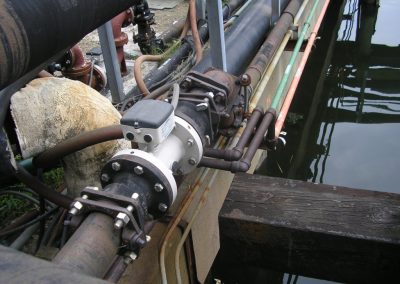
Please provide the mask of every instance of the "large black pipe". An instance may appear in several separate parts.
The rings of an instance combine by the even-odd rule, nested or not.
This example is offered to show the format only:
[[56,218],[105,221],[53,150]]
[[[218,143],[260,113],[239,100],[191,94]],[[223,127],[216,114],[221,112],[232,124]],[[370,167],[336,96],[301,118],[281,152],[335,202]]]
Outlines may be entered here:
[[[193,49],[193,41],[191,37],[183,40],[181,45],[175,53],[163,64],[158,68],[150,72],[144,79],[145,84],[150,91],[152,91],[160,87],[165,83],[164,79],[174,71],[181,64],[188,58]],[[232,0],[223,6],[223,16],[224,20],[228,19],[234,11],[242,5],[249,0]],[[199,24],[199,33],[201,41],[204,42],[208,39],[208,28],[207,24],[203,22]],[[141,94],[138,88],[135,87],[127,93],[127,98],[131,98],[133,96],[138,96]]]
[[[271,8],[270,0],[253,0],[245,10],[244,10],[225,35],[226,49],[226,58],[227,72],[234,75],[241,75],[250,62],[263,42],[270,27],[272,9]],[[212,64],[210,53],[209,52],[204,55],[203,60],[196,65],[193,70],[195,71],[202,72],[206,71]],[[286,5],[288,1],[283,1],[282,5]]]
[[114,17],[114,16],[138,2],[138,0],[31,0],[27,1],[13,0],[0,0],[0,89],[5,87],[45,61],[52,56],[76,43],[87,34]]

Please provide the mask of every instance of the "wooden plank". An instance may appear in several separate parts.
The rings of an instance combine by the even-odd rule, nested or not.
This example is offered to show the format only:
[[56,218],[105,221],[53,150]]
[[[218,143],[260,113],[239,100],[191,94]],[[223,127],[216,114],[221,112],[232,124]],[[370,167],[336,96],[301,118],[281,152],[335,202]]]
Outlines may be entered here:
[[238,264],[256,266],[328,280],[356,283],[374,283],[394,278],[400,271],[400,195],[388,193],[362,190],[254,175],[239,174],[235,176],[230,190],[222,208],[219,216],[221,239],[220,257],[229,265],[236,266]]

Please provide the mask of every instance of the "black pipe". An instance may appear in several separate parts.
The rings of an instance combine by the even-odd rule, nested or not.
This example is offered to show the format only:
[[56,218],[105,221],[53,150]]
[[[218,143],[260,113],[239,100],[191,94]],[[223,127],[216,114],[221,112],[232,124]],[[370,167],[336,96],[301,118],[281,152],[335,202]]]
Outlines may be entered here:
[[37,168],[48,168],[52,166],[64,157],[68,155],[76,152],[90,146],[109,141],[123,138],[123,134],[122,130],[121,125],[112,125],[84,132],[78,135],[63,141],[55,146],[42,152],[33,159],[33,165]]
[[205,167],[223,170],[230,171],[234,173],[239,172],[247,172],[250,168],[252,159],[253,159],[257,150],[261,144],[264,138],[265,133],[268,132],[274,133],[274,123],[276,115],[276,111],[273,109],[269,109],[266,113],[260,125],[257,129],[255,134],[249,145],[248,149],[242,159],[238,161],[227,161],[205,157],[199,163],[198,167]]
[[74,1],[46,0],[31,0],[27,1],[11,0],[0,0],[0,90],[26,73],[44,62],[49,58],[59,52],[72,46],[87,34],[115,16],[138,2],[137,0],[115,0],[111,1],[97,0],[78,0]]
[[270,63],[275,53],[282,41],[285,35],[290,28],[293,23],[295,16],[299,10],[303,0],[291,0],[276,23],[274,27],[268,35],[266,39],[246,70],[246,74],[250,76],[251,86],[253,88],[255,88],[261,78],[263,73]]
[[[270,27],[271,9],[270,0],[253,0],[235,21],[232,26],[225,35],[226,49],[226,62],[227,72],[237,76],[243,73],[246,67],[254,56],[264,40]],[[202,73],[212,66],[210,51],[208,51],[204,56],[203,60],[192,69]],[[286,5],[287,1],[284,1],[283,5]]]
[[246,146],[250,139],[254,129],[258,125],[259,120],[263,113],[262,109],[258,107],[254,109],[249,121],[246,126],[235,147],[231,149],[218,149],[208,148],[204,149],[204,156],[212,158],[223,159],[227,161],[235,161],[239,160],[242,156],[244,151],[245,146]]
[[[145,84],[150,91],[152,91],[160,87],[164,82],[163,80],[175,70],[181,64],[186,60],[192,51],[194,46],[193,42],[192,37],[188,37],[182,41],[181,45],[175,53],[166,62],[156,69],[152,70],[144,79]],[[231,15],[232,12],[249,0],[232,0],[223,7],[223,14],[224,20],[228,19]],[[207,41],[208,37],[208,25],[204,22],[199,22],[199,33],[201,41],[203,42]],[[140,90],[136,87],[135,87],[127,93],[126,97],[129,98],[141,95]]]
[[33,176],[22,167],[21,165],[17,164],[17,169],[15,175],[20,181],[27,185],[39,195],[44,197],[50,201],[64,208],[68,209],[72,201],[70,197],[63,195],[49,188],[37,178]]

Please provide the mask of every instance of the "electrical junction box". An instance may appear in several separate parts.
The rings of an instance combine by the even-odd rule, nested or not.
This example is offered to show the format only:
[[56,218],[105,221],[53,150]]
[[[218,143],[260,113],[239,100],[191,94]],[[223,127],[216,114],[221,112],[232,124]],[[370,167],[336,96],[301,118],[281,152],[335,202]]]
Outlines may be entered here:
[[127,140],[136,142],[140,145],[146,144],[147,145],[153,147],[163,142],[169,135],[175,127],[174,112],[172,105],[166,102],[157,100],[141,100],[135,104],[128,110],[126,112],[121,119],[121,123],[124,136]]

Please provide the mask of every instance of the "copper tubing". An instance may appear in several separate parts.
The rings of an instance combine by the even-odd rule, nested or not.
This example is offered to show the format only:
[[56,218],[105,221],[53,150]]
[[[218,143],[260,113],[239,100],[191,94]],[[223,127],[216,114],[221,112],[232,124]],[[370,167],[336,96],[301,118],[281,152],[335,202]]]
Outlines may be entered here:
[[143,77],[141,70],[141,66],[143,62],[148,61],[157,62],[161,61],[164,57],[163,55],[143,55],[138,57],[135,61],[134,68],[134,76],[138,87],[141,93],[144,97],[150,94],[150,92],[146,86],[144,82]]
[[227,161],[235,161],[239,160],[242,156],[244,151],[245,146],[246,146],[250,139],[254,129],[257,125],[263,113],[262,109],[257,107],[253,111],[249,121],[246,126],[235,147],[231,149],[214,149],[206,148],[204,151],[204,156],[207,157],[223,159]]
[[191,28],[195,46],[196,54],[196,64],[200,62],[203,57],[203,51],[199,34],[197,26],[196,7],[196,1],[194,0],[189,0],[190,23]]
[[275,129],[275,135],[278,137],[281,131],[288,112],[295,93],[305,66],[306,64],[312,48],[315,42],[317,34],[330,2],[330,0],[326,0],[312,32],[311,33],[306,46],[304,53],[289,89],[283,104],[276,122]]
[[68,209],[72,201],[72,198],[61,194],[49,188],[37,178],[33,176],[21,166],[22,165],[17,164],[17,169],[15,175],[18,179],[29,187],[41,196],[47,199],[51,202],[64,208]]
[[189,30],[190,26],[190,6],[189,6],[187,14],[183,28],[181,33],[179,37],[179,40],[181,40],[185,37],[186,37],[187,34]]
[[123,138],[122,129],[120,125],[112,125],[110,126],[104,127],[90,131],[84,132],[76,136],[66,140],[55,146],[54,147],[44,151],[33,159],[33,163],[36,168],[46,168],[54,165],[58,161],[62,158],[67,155],[83,149],[90,146],[104,142]]

